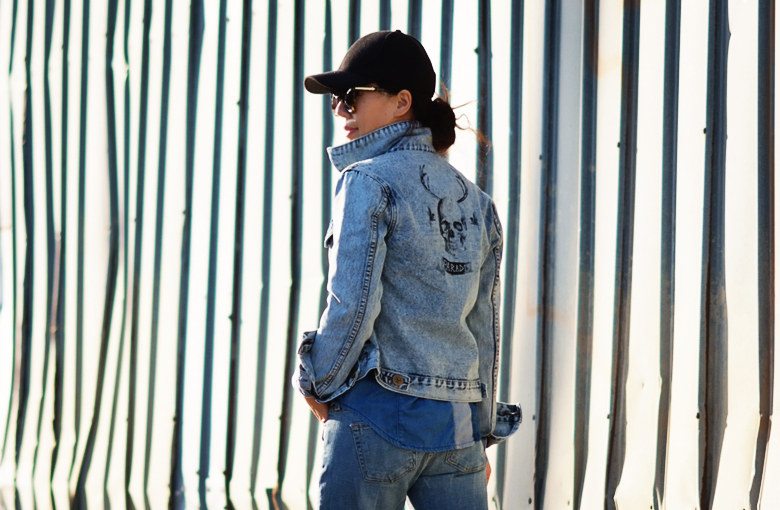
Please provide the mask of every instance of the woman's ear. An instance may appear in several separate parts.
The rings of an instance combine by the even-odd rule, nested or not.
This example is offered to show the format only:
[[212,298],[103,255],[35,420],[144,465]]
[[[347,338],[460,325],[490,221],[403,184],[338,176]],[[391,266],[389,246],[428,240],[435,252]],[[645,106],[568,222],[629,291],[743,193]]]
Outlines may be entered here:
[[397,119],[412,119],[412,96],[409,90],[403,89],[396,96],[396,107],[394,115]]

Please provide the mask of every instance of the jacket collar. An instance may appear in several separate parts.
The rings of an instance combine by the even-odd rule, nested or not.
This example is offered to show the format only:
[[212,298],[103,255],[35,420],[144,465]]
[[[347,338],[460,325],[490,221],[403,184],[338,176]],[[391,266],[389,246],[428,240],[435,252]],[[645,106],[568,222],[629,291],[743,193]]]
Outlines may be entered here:
[[372,158],[387,152],[402,150],[420,150],[428,152],[435,152],[432,145],[432,139],[430,129],[421,125],[416,121],[404,121],[385,126],[347,143],[326,149],[331,161],[338,171],[342,171],[350,165],[356,162]]

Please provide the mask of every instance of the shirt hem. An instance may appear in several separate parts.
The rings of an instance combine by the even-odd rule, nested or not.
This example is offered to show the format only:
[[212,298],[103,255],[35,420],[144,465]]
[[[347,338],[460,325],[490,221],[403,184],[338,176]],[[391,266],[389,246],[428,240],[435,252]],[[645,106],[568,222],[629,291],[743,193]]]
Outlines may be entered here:
[[464,443],[458,443],[439,446],[428,447],[414,446],[405,444],[389,435],[378,426],[369,418],[360,411],[354,407],[341,402],[341,406],[348,409],[357,414],[367,422],[371,429],[385,440],[398,448],[420,452],[435,453],[464,449],[473,446],[477,441],[481,441],[481,438]]

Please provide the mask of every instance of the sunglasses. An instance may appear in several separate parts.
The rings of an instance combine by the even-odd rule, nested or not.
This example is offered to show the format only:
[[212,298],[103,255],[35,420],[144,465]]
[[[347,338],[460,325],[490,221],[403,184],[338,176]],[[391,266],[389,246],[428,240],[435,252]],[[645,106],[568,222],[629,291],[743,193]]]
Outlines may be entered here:
[[335,112],[338,106],[339,102],[342,102],[346,111],[351,114],[354,114],[356,110],[356,104],[359,92],[366,91],[380,91],[384,90],[373,86],[357,86],[349,88],[343,95],[336,94],[332,94],[331,101],[331,109]]

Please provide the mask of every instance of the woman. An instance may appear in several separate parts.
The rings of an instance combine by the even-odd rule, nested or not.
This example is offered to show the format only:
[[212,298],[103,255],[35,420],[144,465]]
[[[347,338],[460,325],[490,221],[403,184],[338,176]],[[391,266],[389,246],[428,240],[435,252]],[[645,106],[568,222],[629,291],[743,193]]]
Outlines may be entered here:
[[316,416],[324,423],[324,454],[320,485],[320,509],[403,509],[407,495],[416,509],[487,508],[485,447],[514,433],[521,419],[520,408],[495,402],[499,347],[499,269],[502,251],[501,226],[492,200],[441,156],[455,141],[455,117],[451,106],[440,98],[433,100],[436,76],[426,51],[416,39],[395,30],[371,33],[351,45],[338,70],[307,77],[304,84],[309,93],[332,93],[332,110],[342,121],[348,143],[328,149],[331,161],[341,174],[335,190],[332,221],[324,242],[329,251],[328,300],[317,331],[305,333],[299,349],[299,367],[294,381]]

